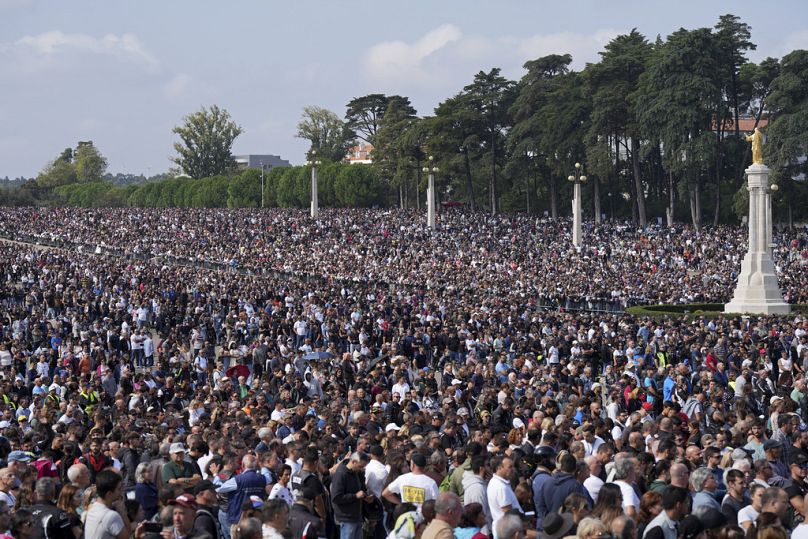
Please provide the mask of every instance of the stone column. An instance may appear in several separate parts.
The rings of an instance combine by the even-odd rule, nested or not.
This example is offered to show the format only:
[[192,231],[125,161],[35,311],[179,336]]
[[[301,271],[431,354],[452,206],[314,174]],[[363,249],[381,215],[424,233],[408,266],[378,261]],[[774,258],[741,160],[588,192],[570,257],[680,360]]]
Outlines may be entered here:
[[771,170],[764,165],[754,164],[746,170],[749,194],[749,240],[748,251],[742,262],[741,269],[733,299],[725,305],[725,313],[786,314],[790,312],[790,305],[784,302],[775,271],[770,249],[771,241],[771,208],[768,177]]
[[317,170],[316,164],[311,169],[311,219],[317,219],[319,214],[318,197]]
[[434,230],[436,226],[436,208],[435,191],[434,172],[430,171],[428,178],[427,205],[427,209],[428,227],[432,230]]
[[574,181],[574,188],[573,211],[573,244],[576,248],[580,248],[582,243],[582,219],[581,196],[581,181]]

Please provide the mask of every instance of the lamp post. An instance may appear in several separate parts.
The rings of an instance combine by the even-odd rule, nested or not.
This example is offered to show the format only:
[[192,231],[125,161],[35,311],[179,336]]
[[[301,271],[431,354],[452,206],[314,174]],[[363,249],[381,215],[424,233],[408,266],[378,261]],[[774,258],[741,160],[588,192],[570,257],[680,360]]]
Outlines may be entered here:
[[261,207],[263,210],[264,206],[264,166],[263,161],[260,162],[261,172]]
[[581,197],[581,184],[587,181],[587,177],[583,173],[583,167],[580,162],[574,164],[575,169],[573,175],[568,176],[568,180],[574,184],[573,215],[573,245],[577,248],[581,248],[582,238],[582,220]]
[[434,230],[436,226],[436,217],[435,212],[436,208],[435,193],[434,174],[440,171],[437,166],[433,166],[433,156],[428,156],[428,166],[423,168],[423,172],[428,173],[427,207],[427,224],[430,229]]
[[310,160],[306,160],[306,165],[311,167],[311,208],[310,213],[312,219],[317,219],[319,214],[318,199],[317,174],[317,167],[322,163],[318,160],[316,160],[316,150],[312,150],[310,153]]

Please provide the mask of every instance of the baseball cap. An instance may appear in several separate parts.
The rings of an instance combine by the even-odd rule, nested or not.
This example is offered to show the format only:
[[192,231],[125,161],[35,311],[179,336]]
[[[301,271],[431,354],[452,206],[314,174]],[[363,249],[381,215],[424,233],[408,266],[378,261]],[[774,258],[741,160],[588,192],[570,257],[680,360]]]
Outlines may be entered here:
[[195,485],[193,489],[193,494],[198,495],[208,490],[216,491],[216,486],[212,482],[208,480],[202,480]]
[[251,501],[252,507],[256,509],[261,507],[264,505],[264,501],[259,497],[255,495],[253,495],[249,497],[249,499],[250,503]]
[[778,441],[771,439],[769,439],[763,444],[763,448],[765,451],[782,447],[782,444]]
[[196,510],[197,506],[196,502],[193,496],[189,494],[181,494],[176,498],[168,502],[168,505],[175,506],[180,506]]
[[385,432],[398,431],[400,430],[400,427],[394,423],[389,423],[385,428]]
[[770,398],[770,405],[772,405],[776,402],[782,400],[784,400],[783,397],[775,395]]
[[31,461],[33,457],[32,457],[31,453],[26,452],[17,450],[18,451],[13,451],[9,454],[7,459],[9,462],[14,461],[27,463]]
[[801,453],[796,453],[790,460],[790,464],[796,465],[801,467],[805,467],[808,463],[808,458],[805,454]]
[[172,443],[169,450],[169,453],[172,454],[183,452],[183,453],[186,452],[185,446],[181,443]]

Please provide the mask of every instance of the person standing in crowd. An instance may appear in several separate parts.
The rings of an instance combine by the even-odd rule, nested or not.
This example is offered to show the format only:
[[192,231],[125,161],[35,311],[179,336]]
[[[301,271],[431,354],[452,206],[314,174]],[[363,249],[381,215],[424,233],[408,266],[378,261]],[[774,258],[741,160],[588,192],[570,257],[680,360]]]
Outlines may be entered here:
[[105,469],[98,473],[95,480],[96,498],[88,510],[84,524],[85,539],[128,539],[134,535],[135,529],[127,514],[122,493],[123,481],[119,474],[109,469]]
[[382,496],[394,505],[402,503],[412,503],[419,509],[424,502],[436,499],[439,492],[437,483],[425,473],[427,462],[425,455],[421,452],[415,451],[410,458],[410,472],[397,477],[384,488]]
[[364,471],[370,459],[366,453],[356,451],[347,459],[339,464],[331,480],[330,492],[334,513],[334,518],[340,529],[340,539],[362,539],[362,503],[368,495],[365,484]]
[[251,454],[246,454],[242,459],[241,467],[242,471],[240,474],[233,476],[216,489],[217,494],[229,495],[226,515],[227,521],[219,523],[224,527],[229,527],[239,522],[244,501],[256,496],[261,500],[265,500],[267,496],[266,489],[266,480],[258,471],[258,463],[256,457]]

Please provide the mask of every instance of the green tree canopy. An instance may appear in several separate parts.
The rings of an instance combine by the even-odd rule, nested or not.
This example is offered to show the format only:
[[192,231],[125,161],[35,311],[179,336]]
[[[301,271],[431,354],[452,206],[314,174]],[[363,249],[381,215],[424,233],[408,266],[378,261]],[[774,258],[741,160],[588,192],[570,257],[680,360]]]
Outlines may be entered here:
[[244,131],[231,118],[229,112],[214,105],[208,109],[204,107],[184,118],[181,126],[176,127],[171,131],[180,137],[181,141],[174,144],[174,148],[178,155],[172,159],[187,175],[195,179],[212,176],[226,174],[232,171],[236,165],[231,152],[234,140]]
[[315,151],[318,158],[336,162],[341,161],[345,158],[348,149],[353,141],[353,133],[346,123],[330,110],[316,106],[306,106],[303,111],[303,116],[298,125],[297,137],[311,142],[311,149]]

